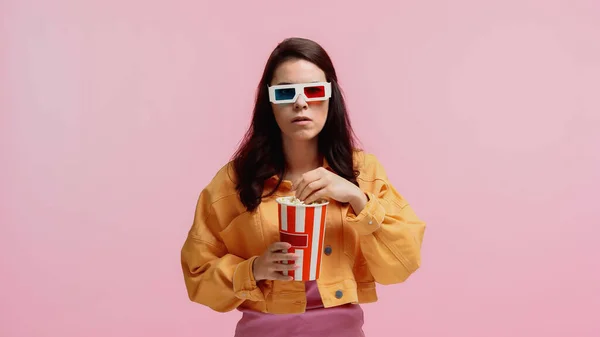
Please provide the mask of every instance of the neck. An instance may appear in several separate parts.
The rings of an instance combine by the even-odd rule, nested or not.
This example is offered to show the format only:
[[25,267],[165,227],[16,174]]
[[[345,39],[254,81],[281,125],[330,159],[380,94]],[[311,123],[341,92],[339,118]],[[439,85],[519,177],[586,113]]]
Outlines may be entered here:
[[312,140],[306,141],[294,141],[288,140],[283,142],[283,147],[286,163],[287,170],[289,175],[296,175],[304,173],[317,168],[321,166],[321,159],[318,150],[318,144],[316,139]]

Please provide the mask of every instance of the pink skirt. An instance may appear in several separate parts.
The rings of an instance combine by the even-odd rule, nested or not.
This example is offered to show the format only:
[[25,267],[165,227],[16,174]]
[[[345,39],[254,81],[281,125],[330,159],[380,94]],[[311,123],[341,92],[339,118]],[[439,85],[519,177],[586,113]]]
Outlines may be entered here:
[[324,308],[315,280],[306,282],[307,306],[306,312],[301,314],[289,314],[283,315],[267,314],[248,310],[240,309],[243,314],[236,328],[235,337],[329,337],[343,337],[365,337],[362,328],[364,321],[363,309],[357,304],[350,304],[329,308]]

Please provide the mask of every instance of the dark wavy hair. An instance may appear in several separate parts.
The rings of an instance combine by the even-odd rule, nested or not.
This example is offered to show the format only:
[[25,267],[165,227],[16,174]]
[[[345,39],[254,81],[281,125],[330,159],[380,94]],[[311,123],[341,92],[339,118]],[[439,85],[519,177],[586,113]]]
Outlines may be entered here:
[[[333,64],[327,52],[316,42],[302,38],[288,38],[278,44],[271,54],[267,62],[261,79],[258,85],[251,124],[233,158],[233,163],[236,179],[236,187],[241,201],[248,211],[254,211],[261,202],[262,198],[271,196],[281,184],[286,170],[281,131],[276,121],[268,95],[268,87],[278,66],[287,60],[300,59],[308,61],[318,66],[325,74],[327,82],[331,82],[332,93],[330,99],[327,119],[323,128],[318,137],[318,148],[320,155],[324,156],[335,173],[357,185],[356,178],[358,174],[354,167],[353,160],[353,153],[356,143],[344,100]],[[279,180],[274,189],[264,194],[265,181],[274,175],[279,175]]]

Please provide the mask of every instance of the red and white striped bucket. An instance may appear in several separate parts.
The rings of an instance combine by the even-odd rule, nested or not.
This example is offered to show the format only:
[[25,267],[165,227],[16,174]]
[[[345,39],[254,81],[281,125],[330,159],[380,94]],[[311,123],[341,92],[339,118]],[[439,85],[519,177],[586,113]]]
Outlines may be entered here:
[[[285,272],[283,274],[293,276],[295,281],[304,281],[315,280],[319,278],[325,231],[326,208],[329,202],[325,201],[312,205],[294,204],[292,201],[295,197],[282,197],[276,199],[278,206],[280,241],[289,243],[293,246],[288,251],[300,256],[296,263],[302,266],[301,268]],[[293,263],[293,261],[288,261],[288,263]]]

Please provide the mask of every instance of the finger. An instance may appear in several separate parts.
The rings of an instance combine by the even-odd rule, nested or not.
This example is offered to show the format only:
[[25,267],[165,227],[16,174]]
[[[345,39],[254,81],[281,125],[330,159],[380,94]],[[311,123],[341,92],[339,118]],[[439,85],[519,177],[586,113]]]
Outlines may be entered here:
[[321,179],[321,177],[315,177],[317,178],[310,177],[302,180],[296,190],[295,194],[298,199],[303,200],[300,196],[304,195],[306,196],[311,193],[306,193],[306,189],[310,187],[308,186],[313,186],[314,189],[314,187]]
[[324,179],[320,179],[310,183],[303,189],[301,193],[298,197],[300,200],[304,201],[312,194],[319,190],[323,189],[327,185],[327,181]]
[[327,197],[328,197],[328,189],[326,188],[322,188],[306,198],[305,203],[306,204],[311,204],[311,203],[324,198]]
[[293,190],[295,193],[295,197],[298,198],[300,194],[304,189],[310,182],[303,178],[302,178],[298,180],[293,184]]
[[292,281],[294,277],[290,276],[284,275],[282,273],[278,272],[274,272],[270,275],[269,279],[273,280]]
[[276,252],[289,249],[290,247],[291,249],[291,244],[284,242],[275,242],[268,247],[268,251],[271,252]]
[[288,253],[289,254],[276,253],[275,254],[271,254],[269,258],[270,261],[294,261],[299,259],[299,256],[294,254]]
[[319,171],[318,169],[307,172],[293,182],[292,186],[292,190],[298,191],[300,188],[304,188],[307,184],[315,180],[317,180],[321,177],[320,170]]
[[292,182],[292,191],[296,191],[304,179],[304,175],[301,176]]
[[300,265],[292,264],[274,264],[274,265],[272,268],[273,271],[286,271],[295,270],[301,268],[301,266]]

